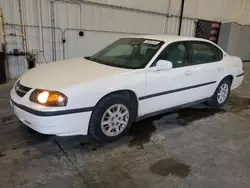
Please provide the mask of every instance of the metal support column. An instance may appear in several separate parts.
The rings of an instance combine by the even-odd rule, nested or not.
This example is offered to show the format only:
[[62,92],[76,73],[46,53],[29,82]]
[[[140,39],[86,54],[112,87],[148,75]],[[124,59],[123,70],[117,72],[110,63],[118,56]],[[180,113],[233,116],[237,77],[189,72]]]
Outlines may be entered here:
[[181,33],[182,26],[183,14],[184,10],[185,0],[182,0],[181,9],[179,21],[179,29],[178,34],[180,37]]

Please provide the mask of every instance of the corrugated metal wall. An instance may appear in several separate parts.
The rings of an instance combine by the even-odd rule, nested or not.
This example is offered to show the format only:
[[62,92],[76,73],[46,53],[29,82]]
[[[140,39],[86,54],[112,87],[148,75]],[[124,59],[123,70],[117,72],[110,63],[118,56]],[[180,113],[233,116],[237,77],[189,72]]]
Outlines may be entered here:
[[[56,26],[62,28],[66,29],[65,34],[66,41],[65,48],[66,58],[70,58],[78,56],[90,55],[102,48],[113,41],[121,37],[137,34],[178,34],[179,18],[175,17],[169,19],[162,15],[152,14],[145,12],[137,12],[124,9],[118,9],[113,7],[84,4],[82,7],[83,27],[85,31],[84,37],[78,37],[78,31],[74,28],[81,28],[80,19],[80,9],[78,5],[67,4],[60,2],[56,2]],[[195,23],[193,19],[184,19],[183,26],[182,35],[193,36],[194,34]]]
[[[142,11],[135,9],[104,5],[93,3],[67,3],[60,1],[55,1],[54,7],[55,15],[55,28],[56,59],[59,60],[89,55],[94,53],[108,44],[120,37],[142,34],[178,34],[179,18],[175,16],[168,17],[162,11],[154,12],[148,7],[150,10],[146,11],[147,7]],[[39,50],[39,40],[37,6],[37,0],[22,0],[24,18],[24,22],[27,27],[27,43],[28,51]],[[10,24],[20,24],[20,16],[18,0],[0,0],[0,7],[3,8],[5,28],[5,33],[21,33],[21,26],[15,26]],[[53,60],[51,17],[51,4],[50,0],[42,0],[43,30],[44,38],[45,60],[49,62]],[[16,78],[23,74],[27,69],[24,57],[20,57],[8,56],[9,72],[9,78]],[[23,50],[23,41],[21,36],[6,36],[7,48],[7,52],[17,49]],[[187,36],[194,36],[195,27],[195,23],[194,19],[189,19],[185,18],[183,22],[181,34]],[[78,34],[80,30],[84,30],[84,36],[81,38]],[[168,10],[168,3],[163,0],[165,6],[162,10]],[[65,43],[61,42],[65,39]]]

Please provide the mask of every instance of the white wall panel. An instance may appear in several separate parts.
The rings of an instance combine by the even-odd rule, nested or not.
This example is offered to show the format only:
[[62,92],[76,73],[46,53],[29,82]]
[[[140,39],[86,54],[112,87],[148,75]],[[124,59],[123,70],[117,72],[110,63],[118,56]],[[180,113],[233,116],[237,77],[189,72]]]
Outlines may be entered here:
[[56,26],[62,28],[62,29],[71,28],[80,28],[80,17],[83,15],[80,15],[80,10],[79,5],[73,4],[72,3],[68,4],[63,2],[58,2],[58,0],[55,4],[55,18]]
[[9,70],[12,70],[8,73],[9,79],[11,79],[18,78],[19,77],[27,70],[26,67],[25,62],[25,58],[21,56],[17,57],[13,56],[10,56],[7,58],[8,62],[9,67],[8,65]]
[[[8,75],[10,79],[19,77],[26,69],[27,68],[24,59],[24,57],[8,56],[8,60],[9,70],[10,70],[9,75]],[[13,52],[13,49],[17,49],[21,51],[23,51],[23,49],[22,38],[18,36],[14,36],[6,35],[6,44],[7,42],[6,48],[6,52],[8,53]],[[15,26],[6,26],[5,29],[5,33],[21,33],[20,28]]]
[[[83,23],[84,29],[91,30],[98,30],[101,32],[85,31],[84,37],[78,37],[78,31],[74,30],[68,30],[65,34],[66,39],[65,48],[65,57],[68,58],[91,55],[103,47],[112,42],[120,37],[135,34],[161,34],[165,33],[176,34],[178,33],[179,18],[173,18],[173,23],[169,22],[169,24],[163,25],[168,22],[165,16],[159,15],[150,14],[143,12],[136,12],[127,10],[123,10],[115,9],[111,7],[106,7],[87,4],[83,4]],[[77,15],[77,5],[71,4],[58,3],[59,7],[57,8],[56,15],[62,15],[62,11],[64,13],[64,17],[59,18],[65,20],[64,22],[60,21],[56,22],[56,26],[66,28],[64,27],[79,28],[80,30],[79,24],[74,27],[68,24],[66,18],[73,20],[75,20],[75,24],[79,23],[80,20],[78,19],[80,11],[79,10]],[[122,32],[120,33],[112,33],[112,31]],[[75,6],[75,8],[70,8],[71,6]],[[101,31],[110,31],[110,33],[106,32]],[[183,32],[183,36],[187,33]]]
[[[24,4],[23,8],[24,7],[23,13],[24,11],[25,22],[30,25],[38,25],[38,20],[37,16],[38,12],[37,5],[37,0],[23,0],[23,6]],[[43,9],[45,10],[44,14],[48,14],[47,9]]]
[[18,5],[18,1],[16,0],[1,0],[0,2],[0,6],[3,10],[3,13],[5,22],[13,23],[14,22],[20,23],[20,15],[18,7],[19,7]]
[[182,26],[181,35],[184,36],[194,37],[195,35],[196,27],[196,23],[194,19],[183,19],[182,24]]
[[[38,11],[37,0],[21,0],[24,6],[23,5],[24,18],[24,22],[29,25],[34,25],[38,26]],[[50,26],[51,24],[50,4],[50,1],[48,0],[42,0],[42,22],[43,26]],[[19,0],[13,0],[17,2]],[[19,21],[18,23],[20,23]]]
[[172,17],[168,19],[167,24],[167,34],[173,35],[177,35],[178,34],[179,20],[177,17]]
[[[214,20],[220,19],[224,20],[233,21],[244,22],[248,20],[248,24],[250,24],[249,18],[250,14],[250,0],[186,0],[185,5],[184,16]],[[169,0],[125,0],[87,0],[89,1],[101,3],[127,7],[163,13],[167,13],[168,8]],[[0,0],[0,6],[4,9],[5,22],[12,22],[11,17],[15,17],[16,21],[19,20],[18,4],[18,0]],[[181,0],[171,0],[170,14],[179,15],[180,11]],[[30,12],[33,14],[36,13],[36,0],[21,0],[25,3],[27,13]],[[49,8],[45,8],[49,2],[48,0],[42,0],[45,14],[43,15],[49,19],[50,14],[48,14],[50,9]],[[28,16],[28,19],[34,21],[28,22],[31,24],[35,22],[36,16]],[[80,2],[84,2],[83,0],[79,0]]]
[[71,58],[88,56],[92,55],[107,45],[120,38],[121,37],[132,36],[128,34],[112,33],[96,32],[90,31],[86,31],[84,37],[80,37],[78,36],[78,32],[74,30],[67,30],[66,33],[66,38],[70,39],[65,45],[65,49],[66,53],[65,55],[66,59],[70,59]]
[[168,4],[168,0],[92,0],[90,1],[95,2],[109,4],[118,6],[122,6],[126,7],[139,9],[151,11],[160,12],[165,13],[167,9]]
[[[182,22],[182,26],[181,33],[182,36],[187,36],[194,37],[195,33],[196,24],[194,20],[192,19],[186,19],[184,18]],[[167,25],[166,32],[164,33],[171,35],[178,35],[179,29],[179,18],[175,17],[170,17],[172,18],[167,19]]]
[[[186,0],[185,5],[184,16],[193,18],[197,18],[218,21],[228,21],[237,22],[241,24],[250,24],[250,0]],[[163,13],[167,13],[169,2],[169,0],[125,0],[87,0],[89,1],[120,6],[145,10],[159,12]],[[179,15],[180,13],[181,0],[171,0],[170,13],[172,15]]]
[[83,5],[84,28],[89,29],[107,30],[116,31],[136,33],[162,33],[163,31],[164,16],[145,13],[140,12],[136,12],[125,10],[121,10],[112,8],[93,5]]
[[[97,51],[104,46],[120,37],[135,34],[178,34],[179,18],[175,17],[166,18],[163,14],[180,15],[181,0],[171,0],[170,5],[168,0],[86,0],[113,6],[100,6],[96,4],[86,3],[82,0],[78,0],[82,5],[55,1],[55,11],[56,33],[56,52],[57,60],[62,60],[64,55],[68,58],[90,55]],[[184,17],[199,18],[210,20],[223,20],[238,21],[239,23],[250,24],[250,0],[185,0]],[[20,24],[20,16],[18,0],[0,0],[0,6],[3,10],[5,23],[13,23]],[[37,0],[21,0],[23,4],[24,18],[24,24],[38,26],[37,4]],[[28,52],[34,49],[38,50],[39,44],[38,28],[27,27],[27,36]],[[43,28],[44,36],[45,58],[48,62],[52,60],[52,34],[50,28]],[[25,63],[21,63],[22,58],[13,57],[9,59],[10,63],[10,71],[14,70],[12,76],[21,75],[25,70]],[[42,15],[43,25],[47,27],[51,27],[51,9],[49,0],[42,0]],[[181,35],[190,36],[194,36],[196,23],[195,25],[194,19],[183,19]],[[6,38],[8,43],[7,50],[19,49],[23,51],[22,37],[12,36]],[[21,33],[21,27],[9,27],[5,26],[6,32],[17,33]],[[85,32],[84,37],[79,37],[77,29],[81,30],[81,24]],[[247,31],[241,31],[241,34],[247,37]],[[66,41],[63,46],[62,40],[65,36]],[[15,64],[20,66],[17,68],[12,68]],[[135,9],[145,10],[140,12]],[[18,75],[15,71],[21,71]],[[69,28],[74,30],[67,30]]]
[[[184,15],[189,17],[218,21],[226,21],[237,22],[241,24],[250,24],[250,0],[190,0],[186,1],[185,6]],[[179,1],[181,0],[177,0],[175,1]]]
[[[28,51],[37,50],[39,49],[39,31],[38,27],[28,27],[27,29],[28,47]],[[51,62],[52,60],[52,44],[51,29],[47,28],[45,28],[43,29],[44,37],[44,49],[45,59],[47,62]],[[62,40],[61,42],[62,36],[62,31],[58,29],[56,29],[56,42],[55,40],[56,46],[56,55],[58,60],[59,60],[63,59],[63,55]]]
[[[9,71],[10,70],[9,76],[11,79],[16,78],[22,75],[27,69],[26,61],[24,57],[20,57],[10,56],[8,58]],[[32,52],[34,50],[38,51],[39,47],[39,32],[38,27],[32,27],[28,26],[26,34],[27,34],[27,47],[29,52]],[[52,44],[51,29],[49,28],[44,28],[43,30],[44,36],[45,61],[51,62],[52,60]],[[6,44],[7,42],[6,48],[7,52],[13,52],[13,49],[18,49],[23,52],[23,47],[22,38],[19,36],[6,36]],[[62,31],[60,29],[56,29],[56,53],[58,61],[63,59]],[[20,33],[21,31],[21,27],[19,26],[15,26],[5,25],[5,32],[8,33],[13,33],[13,27],[16,33]]]

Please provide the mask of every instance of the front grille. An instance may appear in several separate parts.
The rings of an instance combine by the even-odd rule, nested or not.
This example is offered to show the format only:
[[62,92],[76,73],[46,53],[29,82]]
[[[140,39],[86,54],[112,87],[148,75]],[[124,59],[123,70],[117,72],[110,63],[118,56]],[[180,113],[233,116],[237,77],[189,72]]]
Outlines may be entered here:
[[25,96],[26,93],[32,89],[32,88],[27,87],[20,84],[20,81],[16,84],[15,89],[15,90],[18,96],[22,97]]

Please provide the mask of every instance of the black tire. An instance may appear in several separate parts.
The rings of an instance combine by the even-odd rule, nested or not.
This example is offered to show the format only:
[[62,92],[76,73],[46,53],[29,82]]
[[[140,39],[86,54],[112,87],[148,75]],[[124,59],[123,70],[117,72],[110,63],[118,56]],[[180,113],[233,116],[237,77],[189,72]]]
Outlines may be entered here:
[[[230,79],[226,78],[222,80],[218,86],[213,96],[208,100],[208,104],[212,107],[215,108],[219,108],[223,106],[227,101],[230,95],[232,81]],[[219,103],[217,97],[220,90],[220,88],[223,84],[227,84],[229,88],[229,91],[226,99],[223,103]]]
[[[121,138],[127,134],[134,120],[135,116],[135,110],[129,98],[121,94],[113,94],[107,96],[100,100],[96,106],[95,107],[91,116],[88,132],[93,138],[99,141],[106,142],[111,142],[117,140]],[[121,104],[125,106],[128,110],[129,112],[129,118],[128,123],[125,129],[119,135],[115,136],[108,136],[102,131],[101,124],[101,120],[104,114],[107,109],[116,104]]]

